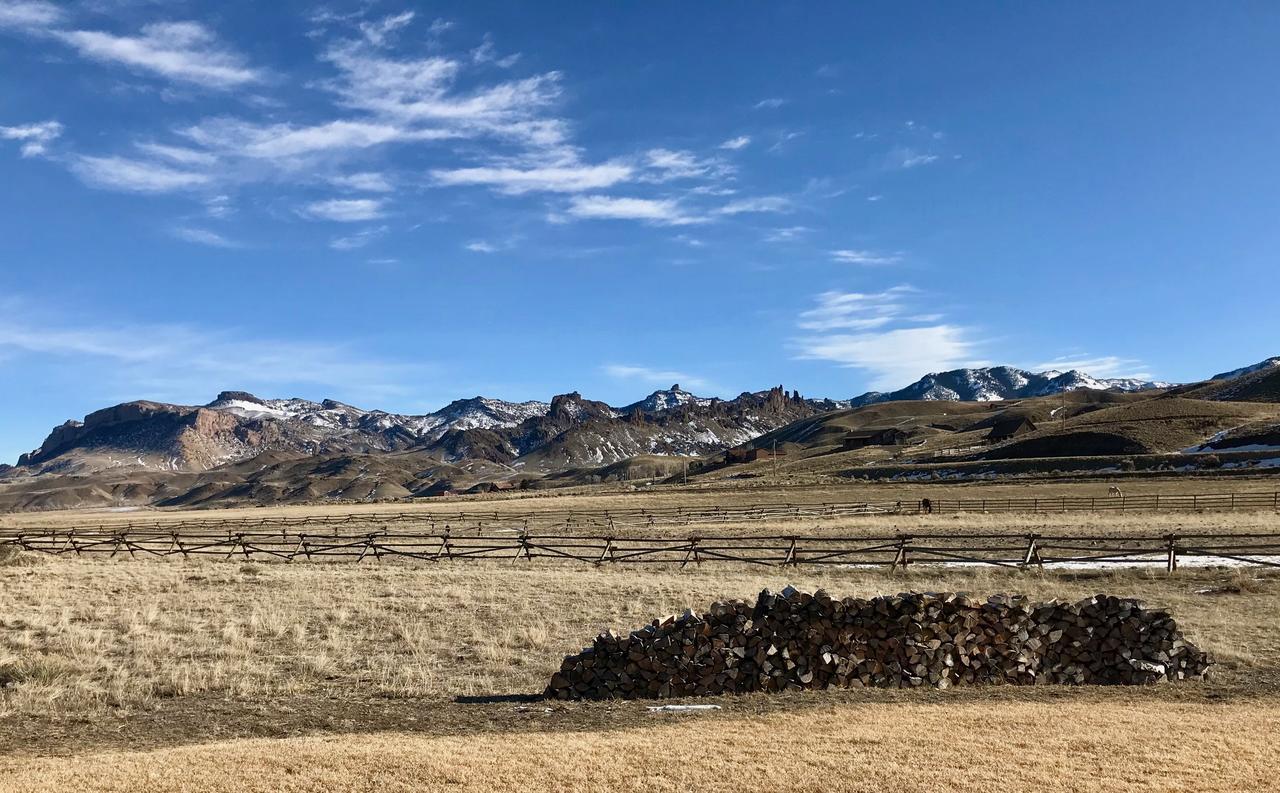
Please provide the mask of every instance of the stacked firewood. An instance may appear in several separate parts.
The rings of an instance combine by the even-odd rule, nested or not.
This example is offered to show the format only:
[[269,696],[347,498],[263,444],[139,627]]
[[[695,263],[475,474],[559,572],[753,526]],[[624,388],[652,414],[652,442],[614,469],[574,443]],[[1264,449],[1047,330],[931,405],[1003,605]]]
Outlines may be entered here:
[[1055,601],[1036,604],[1021,596],[995,596],[981,602],[959,594],[902,594],[869,599],[835,599],[821,589],[811,594],[788,587],[779,594],[763,590],[754,605],[743,601],[715,602],[707,613],[665,617],[626,636],[608,630],[580,653],[567,657],[547,688],[547,696],[563,699],[668,698],[740,692],[865,687],[897,688],[995,684],[1138,684],[1203,677],[1209,664],[1207,655],[1185,640],[1167,611],[1145,609],[1138,601],[1100,595],[1074,603]]

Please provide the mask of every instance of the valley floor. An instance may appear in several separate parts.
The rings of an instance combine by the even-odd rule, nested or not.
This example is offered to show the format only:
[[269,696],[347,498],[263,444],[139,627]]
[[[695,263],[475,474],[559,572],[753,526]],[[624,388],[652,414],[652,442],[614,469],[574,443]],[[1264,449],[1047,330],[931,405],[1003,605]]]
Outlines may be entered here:
[[[569,564],[344,565],[33,558],[22,555],[0,570],[0,789],[7,790],[562,790],[742,790],[744,785],[803,790],[946,790],[1003,786],[1081,790],[1269,790],[1280,721],[1280,577],[1260,570],[1186,569],[1174,575],[1130,570],[1042,573],[1001,570],[781,570],[740,567],[612,569]],[[1024,593],[1037,598],[1078,598],[1099,592],[1138,597],[1172,611],[1186,635],[1216,659],[1210,680],[1132,689],[1049,687],[842,691],[712,698],[723,710],[696,714],[649,714],[645,702],[561,703],[536,699],[559,660],[604,628],[633,629],[660,615],[789,584],[857,597],[908,590]],[[1236,517],[1273,528],[1274,515]]]

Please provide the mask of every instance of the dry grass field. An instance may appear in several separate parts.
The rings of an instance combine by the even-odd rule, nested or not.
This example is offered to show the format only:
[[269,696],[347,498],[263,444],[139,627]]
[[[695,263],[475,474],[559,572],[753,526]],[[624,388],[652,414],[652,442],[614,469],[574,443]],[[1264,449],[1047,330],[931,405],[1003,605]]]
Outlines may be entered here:
[[605,732],[529,732],[513,736],[426,737],[405,733],[242,741],[152,751],[95,753],[68,759],[0,759],[0,787],[15,793],[78,790],[125,791],[436,791],[732,791],[753,790],[858,791],[1055,790],[1101,793],[1105,791],[1182,791],[1202,793],[1273,790],[1280,710],[1272,703],[1194,705],[1125,703],[1102,708],[1090,703],[971,703],[838,705],[760,716],[650,717],[646,725]]
[[[920,568],[897,572],[850,569],[776,569],[740,566],[604,568],[559,563],[288,564],[21,555],[0,566],[0,790],[597,790],[740,790],[743,785],[803,790],[941,790],[999,786],[1085,790],[1270,790],[1280,725],[1280,577],[1259,569],[1116,570],[1064,572]],[[1136,597],[1171,610],[1188,636],[1217,660],[1209,681],[1130,689],[1048,687],[894,691],[866,690],[714,698],[720,712],[650,715],[643,702],[545,703],[535,698],[561,660],[603,628],[632,629],[657,616],[789,584],[855,597],[910,590],[1023,593],[1038,598],[1078,598],[1099,592]],[[880,516],[813,530],[1097,531],[1126,532],[1277,530],[1274,513]],[[538,499],[485,501],[485,508],[551,502]],[[773,525],[733,531],[781,531]]]
[[[632,509],[667,509],[679,507],[736,506],[747,504],[806,504],[897,501],[912,502],[921,498],[982,500],[1070,497],[1095,497],[1105,502],[1112,481],[945,483],[918,484],[854,483],[834,485],[776,485],[764,479],[737,483],[683,487],[657,486],[632,492],[612,485],[552,491],[453,497],[399,502],[318,504],[302,506],[253,507],[206,510],[157,509],[73,510],[0,514],[0,527],[62,527],[122,523],[141,520],[166,522],[195,517],[222,519],[319,516],[355,514],[373,516],[400,514],[428,516],[455,515],[460,512],[518,516],[548,512],[598,512]],[[1205,495],[1231,493],[1275,493],[1280,490],[1280,478],[1201,478],[1171,477],[1118,481],[1128,495]]]

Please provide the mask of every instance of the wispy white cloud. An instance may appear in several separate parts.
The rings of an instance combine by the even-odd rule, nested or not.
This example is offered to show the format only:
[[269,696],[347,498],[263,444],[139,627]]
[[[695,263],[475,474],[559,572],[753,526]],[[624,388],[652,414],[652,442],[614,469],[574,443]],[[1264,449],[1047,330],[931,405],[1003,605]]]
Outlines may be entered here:
[[56,25],[64,21],[66,15],[63,9],[51,3],[38,0],[0,0],[0,28],[8,28],[21,30],[42,29]]
[[344,251],[362,248],[390,231],[390,226],[383,225],[381,226],[368,228],[350,235],[335,238],[329,242],[329,247],[335,250]]
[[716,209],[715,213],[721,215],[734,215],[748,213],[784,213],[792,211],[794,207],[793,200],[785,196],[762,196],[732,201]]
[[411,129],[395,124],[372,121],[357,121],[341,120],[301,126],[288,123],[258,124],[235,119],[215,118],[178,130],[181,135],[225,157],[240,157],[261,160],[288,160],[319,153],[355,151],[397,142],[439,141],[455,137],[455,132],[439,129]]
[[646,173],[641,177],[641,181],[664,182],[682,179],[689,179],[706,177],[717,178],[727,176],[733,172],[733,168],[727,164],[716,159],[708,159],[700,158],[688,151],[676,151],[658,148],[645,152],[643,159]]
[[[816,296],[816,306],[801,313],[796,325],[810,334],[793,340],[801,358],[827,361],[866,371],[871,377],[871,387],[878,390],[898,388],[916,379],[925,372],[945,370],[971,364],[977,345],[969,328],[945,322],[935,317],[922,317],[911,307],[918,292],[907,284],[876,293],[826,292]],[[928,318],[929,323],[917,321]]]
[[685,225],[706,222],[705,218],[687,214],[676,200],[668,199],[650,199],[593,195],[589,196],[574,196],[566,212],[569,217],[581,219],[602,219],[637,220],[659,225]]
[[446,186],[470,185],[491,187],[501,193],[509,195],[520,195],[531,192],[573,193],[608,188],[627,180],[635,172],[631,166],[619,163],[596,165],[578,165],[522,168],[514,167],[475,167],[433,170],[431,175],[437,185]]
[[197,244],[213,247],[229,249],[241,247],[237,242],[231,240],[219,233],[206,229],[188,226],[180,226],[172,229],[172,234],[179,239]]
[[945,324],[929,326],[891,329],[880,332],[852,334],[837,334],[811,338],[805,343],[803,357],[831,361],[844,366],[865,370],[871,374],[870,388],[878,390],[890,390],[902,387],[926,373],[958,368],[971,363],[975,347],[964,328]]
[[499,55],[491,36],[486,35],[479,46],[471,51],[472,61],[477,64],[493,64],[501,68],[511,68],[522,58],[521,53],[514,53],[504,56]]
[[264,76],[262,72],[249,66],[243,57],[222,45],[212,31],[197,22],[165,22],[144,26],[139,36],[121,36],[100,31],[86,30],[51,31],[53,36],[74,48],[84,57],[98,61],[119,64],[131,69],[206,88],[226,90],[261,81]]
[[173,167],[156,163],[117,156],[98,157],[94,156],[77,156],[71,162],[72,170],[84,181],[93,186],[129,192],[148,193],[161,193],[192,189],[206,185],[212,181],[212,177],[206,173]]
[[804,226],[791,226],[789,227],[777,228],[769,230],[764,237],[765,241],[770,242],[788,242],[793,241],[813,231],[811,228]]
[[16,126],[0,126],[0,139],[21,141],[21,156],[26,157],[34,157],[46,154],[48,145],[61,136],[64,128],[61,123],[54,121],[43,122]]
[[466,250],[477,253],[488,254],[498,252],[500,247],[490,242],[483,240],[477,240],[469,243],[464,246]]
[[774,143],[769,147],[768,151],[772,153],[779,152],[785,149],[793,141],[803,136],[805,132],[794,130],[784,130],[778,134]]
[[720,144],[719,148],[734,151],[743,149],[750,145],[752,138],[746,135],[742,135],[727,140]]
[[340,222],[355,222],[372,220],[383,216],[383,201],[372,199],[331,199],[310,203],[303,208],[303,214],[312,218]]
[[371,44],[378,47],[384,46],[397,32],[411,24],[416,14],[412,11],[406,11],[399,14],[387,16],[375,21],[367,21],[359,23],[359,29],[367,41]]
[[653,368],[644,366],[628,364],[607,364],[601,368],[609,376],[616,379],[636,381],[653,386],[665,387],[676,383],[683,387],[696,388],[708,388],[712,385],[705,379],[679,371]]
[[1111,378],[1152,379],[1152,375],[1141,360],[1114,356],[1084,356],[1064,356],[1029,367],[1034,371],[1064,371],[1077,370],[1096,377]]
[[0,359],[5,352],[15,357],[9,363],[22,366],[26,354],[46,364],[58,361],[73,364],[81,377],[92,378],[104,388],[137,396],[191,403],[205,401],[226,388],[267,389],[273,394],[280,387],[319,386],[335,397],[373,398],[409,393],[436,369],[432,366],[379,358],[357,343],[337,339],[311,342],[301,342],[226,329],[176,324],[136,324],[114,319],[109,323],[78,322],[57,315],[55,311],[9,300],[0,314]]
[[776,97],[761,99],[753,105],[753,108],[758,110],[765,109],[777,109],[788,103],[788,99]]
[[209,217],[217,219],[224,219],[229,217],[234,214],[236,210],[233,204],[230,196],[224,194],[210,197],[204,201],[205,208],[205,212]]
[[185,147],[162,144],[151,142],[139,142],[134,145],[141,151],[158,160],[164,160],[184,166],[213,166],[217,161],[217,157],[205,151]]
[[887,162],[892,168],[909,169],[933,163],[940,159],[939,155],[930,152],[920,151],[914,148],[905,146],[897,146],[890,151],[887,157]]
[[828,291],[817,296],[817,306],[800,313],[797,325],[802,329],[816,331],[845,330],[862,330],[881,327],[904,315],[906,298],[916,291],[910,286],[903,285],[879,292],[867,293]]
[[335,186],[358,192],[392,192],[395,188],[385,173],[369,172],[360,172],[332,177],[329,181]]
[[831,257],[836,262],[870,266],[881,265],[891,265],[903,261],[900,253],[884,253],[867,250],[840,249],[829,252]]

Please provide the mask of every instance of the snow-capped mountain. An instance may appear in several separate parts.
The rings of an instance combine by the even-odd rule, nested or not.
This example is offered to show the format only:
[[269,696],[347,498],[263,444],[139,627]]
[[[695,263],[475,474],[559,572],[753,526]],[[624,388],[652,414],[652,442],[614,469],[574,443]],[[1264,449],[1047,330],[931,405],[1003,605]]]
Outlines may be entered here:
[[850,400],[853,407],[888,401],[921,400],[966,401],[990,401],[1050,395],[1083,388],[1129,392],[1168,387],[1165,383],[1120,378],[1116,379],[1095,378],[1077,370],[1062,372],[1053,370],[1036,373],[1012,367],[1001,366],[983,368],[961,369],[929,374],[909,386],[894,392],[869,392]]
[[325,400],[319,403],[301,399],[261,399],[251,394],[231,391],[222,393],[205,407],[212,410],[225,411],[245,418],[287,420],[314,427],[335,431],[359,429],[381,431],[397,429],[422,438],[437,438],[449,430],[514,426],[531,417],[545,415],[550,409],[550,403],[533,401],[518,403],[480,397],[456,400],[438,411],[423,415],[404,415],[375,410],[364,410],[332,400]]
[[110,468],[137,468],[166,471],[203,471],[271,451],[290,456],[320,454],[369,454],[412,450],[427,452],[444,461],[481,460],[504,465],[526,458],[547,465],[609,464],[638,454],[697,455],[737,445],[795,419],[831,408],[786,393],[781,387],[727,401],[698,397],[676,386],[621,409],[571,393],[555,397],[550,403],[534,401],[517,403],[479,397],[454,401],[440,410],[425,415],[407,415],[360,408],[333,400],[263,399],[243,391],[225,391],[203,407],[134,401],[99,411],[56,428],[38,449],[21,457],[18,464],[37,471],[84,473]]
[[689,392],[682,389],[679,384],[674,384],[670,389],[655,391],[644,399],[622,408],[622,412],[629,413],[637,409],[649,413],[656,413],[691,404],[702,406],[710,405],[713,400],[696,396]]
[[1231,379],[1262,370],[1280,367],[1280,356],[1274,356],[1254,364],[1214,375],[1210,380],[1224,380]]

